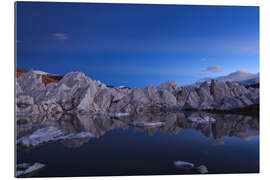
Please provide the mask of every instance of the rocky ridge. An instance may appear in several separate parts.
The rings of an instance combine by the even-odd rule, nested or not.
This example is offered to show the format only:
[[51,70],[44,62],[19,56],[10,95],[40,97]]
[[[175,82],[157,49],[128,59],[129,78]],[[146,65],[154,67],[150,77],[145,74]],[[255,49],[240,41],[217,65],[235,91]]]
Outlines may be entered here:
[[168,81],[156,87],[150,84],[144,88],[135,88],[131,89],[123,86],[115,87],[109,87],[99,81],[93,80],[81,72],[71,72],[67,74],[58,82],[52,82],[47,84],[43,82],[42,76],[31,71],[20,75],[16,80],[16,110],[18,114],[41,114],[74,113],[113,113],[117,112],[133,114],[142,113],[149,113],[175,111],[191,109],[202,110],[212,109],[223,110],[228,110],[238,108],[243,108],[250,105],[259,104],[259,89],[251,87],[247,88],[235,82],[212,80],[210,84],[206,82],[195,86],[181,86],[174,81]]

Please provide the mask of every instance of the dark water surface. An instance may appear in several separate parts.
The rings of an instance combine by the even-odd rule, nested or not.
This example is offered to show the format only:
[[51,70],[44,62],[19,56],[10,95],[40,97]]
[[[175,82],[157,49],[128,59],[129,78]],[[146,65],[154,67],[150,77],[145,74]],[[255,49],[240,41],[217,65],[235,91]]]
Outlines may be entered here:
[[[185,114],[183,113],[171,113],[163,115],[150,115],[116,118],[103,117],[64,115],[60,117],[52,117],[18,118],[17,133],[18,138],[28,135],[40,128],[48,126],[55,126],[74,133],[84,131],[92,133],[95,137],[91,138],[64,140],[43,144],[27,149],[20,146],[17,147],[17,163],[25,162],[30,163],[38,162],[43,163],[47,166],[32,176],[35,177],[76,176],[124,175],[140,175],[163,174],[188,174],[199,173],[193,170],[185,170],[175,167],[173,162],[179,160],[190,162],[195,164],[195,166],[203,165],[207,166],[209,173],[259,173],[259,119],[255,117],[228,114],[224,115],[200,113]],[[145,128],[129,127],[130,121],[161,121],[165,122],[165,126],[158,128]],[[213,123],[200,124],[188,121],[187,117],[192,117],[205,116],[211,116],[217,120]]]

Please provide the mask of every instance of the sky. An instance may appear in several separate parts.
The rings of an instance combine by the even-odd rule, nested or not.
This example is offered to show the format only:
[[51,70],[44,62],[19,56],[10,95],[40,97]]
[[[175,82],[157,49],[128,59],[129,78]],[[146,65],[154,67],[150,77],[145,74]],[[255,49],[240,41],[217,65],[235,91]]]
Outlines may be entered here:
[[205,77],[215,77],[228,74],[235,71],[244,69],[252,73],[259,73],[259,7],[237,6],[164,5],[120,4],[75,3],[16,2],[16,63],[18,68],[40,70],[51,73],[63,75],[72,71],[79,71],[83,72],[92,79],[99,80],[108,85],[122,85],[132,87],[143,87],[149,84],[158,85],[169,80],[176,81],[181,85],[187,85]]

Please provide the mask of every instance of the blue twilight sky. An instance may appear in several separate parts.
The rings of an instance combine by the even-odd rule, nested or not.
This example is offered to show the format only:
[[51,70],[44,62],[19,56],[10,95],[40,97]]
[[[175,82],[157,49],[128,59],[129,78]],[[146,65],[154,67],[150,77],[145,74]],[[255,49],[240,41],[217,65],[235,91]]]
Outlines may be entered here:
[[159,5],[100,4],[90,3],[58,3],[16,2],[17,32],[17,67],[29,70],[36,69],[51,73],[63,75],[71,71],[82,71],[93,79],[100,80],[104,83],[112,85],[124,85],[132,87],[143,87],[149,84],[157,85],[168,80],[175,80],[182,85],[189,84],[204,77],[213,77],[227,74],[238,70],[245,69],[253,73],[259,72],[259,7],[215,6]]

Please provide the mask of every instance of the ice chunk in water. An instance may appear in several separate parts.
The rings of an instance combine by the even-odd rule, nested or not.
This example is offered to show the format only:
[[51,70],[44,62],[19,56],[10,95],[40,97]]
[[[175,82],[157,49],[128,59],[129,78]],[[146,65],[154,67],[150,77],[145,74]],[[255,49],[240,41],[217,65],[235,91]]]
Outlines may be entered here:
[[138,121],[136,122],[130,122],[129,124],[133,126],[142,127],[159,127],[164,125],[165,124],[164,122],[154,121],[148,121],[150,122],[146,121]]
[[178,161],[174,161],[174,165],[178,167],[186,168],[190,168],[190,169],[194,167],[194,164],[192,163],[179,160]]

